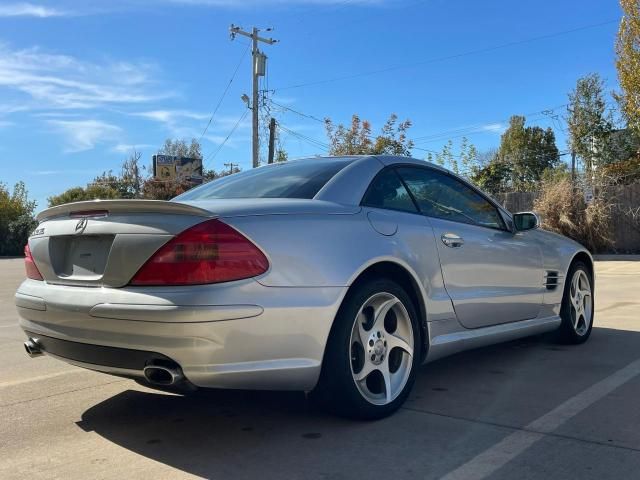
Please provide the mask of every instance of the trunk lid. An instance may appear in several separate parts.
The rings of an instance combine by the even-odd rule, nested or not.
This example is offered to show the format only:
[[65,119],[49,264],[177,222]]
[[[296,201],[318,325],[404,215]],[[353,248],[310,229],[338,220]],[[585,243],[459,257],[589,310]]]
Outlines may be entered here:
[[120,287],[126,285],[144,263],[165,243],[175,235],[196,224],[217,215],[196,206],[173,202],[150,200],[108,200],[70,203],[45,210],[36,216],[40,223],[28,241],[35,263],[46,282],[65,285]]

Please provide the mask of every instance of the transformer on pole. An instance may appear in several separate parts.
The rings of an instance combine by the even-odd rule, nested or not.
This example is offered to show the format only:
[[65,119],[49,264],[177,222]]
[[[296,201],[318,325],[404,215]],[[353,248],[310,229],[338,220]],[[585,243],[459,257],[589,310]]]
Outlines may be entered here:
[[271,45],[278,41],[271,38],[263,38],[258,35],[260,31],[257,27],[253,27],[251,32],[244,31],[239,27],[232,24],[229,29],[232,41],[236,35],[241,35],[252,39],[252,102],[249,108],[252,110],[252,154],[253,168],[257,167],[259,163],[259,123],[258,111],[259,95],[258,78],[265,75],[267,56],[258,49],[259,41]]

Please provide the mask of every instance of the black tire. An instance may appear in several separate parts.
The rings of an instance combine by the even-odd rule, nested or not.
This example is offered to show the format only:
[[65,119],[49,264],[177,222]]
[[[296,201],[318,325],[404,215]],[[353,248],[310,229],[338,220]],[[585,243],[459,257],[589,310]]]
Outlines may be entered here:
[[[564,288],[560,314],[562,321],[561,325],[558,330],[556,339],[561,343],[570,344],[581,344],[587,341],[591,333],[593,326],[594,310],[594,288],[593,277],[590,270],[584,262],[580,261],[576,261],[571,266],[565,279],[565,283]],[[583,272],[588,280],[590,291],[590,298],[591,305],[587,328],[584,332],[576,331],[573,320],[571,294],[571,284],[577,272]]]
[[[322,406],[339,415],[356,419],[379,419],[394,413],[405,401],[415,381],[416,371],[420,364],[422,340],[415,307],[409,296],[400,285],[388,279],[383,278],[364,281],[352,287],[342,304],[334,322],[327,345],[320,379],[318,385],[312,394],[315,399],[320,401]],[[357,386],[352,373],[352,354],[351,337],[356,317],[369,298],[382,293],[391,294],[401,302],[409,316],[413,338],[413,356],[405,362],[411,367],[407,380],[399,394],[389,403],[382,405],[375,404],[366,399]],[[387,356],[390,363],[391,349]],[[407,355],[403,351],[400,355]]]

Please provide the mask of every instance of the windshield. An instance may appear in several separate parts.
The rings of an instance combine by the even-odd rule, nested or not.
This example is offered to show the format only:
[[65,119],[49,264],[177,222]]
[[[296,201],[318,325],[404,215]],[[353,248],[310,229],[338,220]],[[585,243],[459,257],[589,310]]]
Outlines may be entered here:
[[350,163],[350,159],[329,159],[319,158],[300,160],[279,164],[275,164],[239,173],[215,180],[185,193],[175,198],[177,200],[194,200],[240,198],[287,198],[312,199],[318,192],[333,176]]

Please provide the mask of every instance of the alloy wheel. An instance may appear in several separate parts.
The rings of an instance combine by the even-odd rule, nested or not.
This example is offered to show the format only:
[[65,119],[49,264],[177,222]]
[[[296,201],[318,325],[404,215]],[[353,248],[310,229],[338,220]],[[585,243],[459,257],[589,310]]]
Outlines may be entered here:
[[578,269],[575,272],[571,281],[570,292],[570,299],[571,303],[570,314],[573,327],[576,333],[581,336],[586,334],[589,328],[592,317],[592,295],[590,283],[587,275],[584,270]]
[[351,372],[354,381],[362,396],[371,403],[377,405],[385,405],[390,403],[401,393],[409,378],[413,364],[414,346],[414,337],[411,319],[403,303],[395,295],[384,292],[375,294],[365,301],[355,318],[350,339]]

